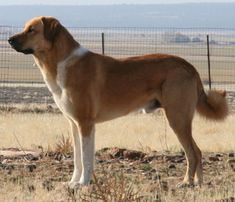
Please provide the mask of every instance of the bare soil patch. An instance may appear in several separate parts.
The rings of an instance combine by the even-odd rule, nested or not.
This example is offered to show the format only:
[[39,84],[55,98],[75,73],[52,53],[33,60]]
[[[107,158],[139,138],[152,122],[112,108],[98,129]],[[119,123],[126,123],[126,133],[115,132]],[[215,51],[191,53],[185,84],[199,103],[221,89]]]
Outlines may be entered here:
[[[186,167],[186,163],[185,156],[183,152],[174,153],[170,152],[158,152],[154,151],[147,153],[131,150],[116,148],[105,148],[96,152],[96,163],[94,175],[91,185],[85,188],[80,188],[76,191],[69,191],[62,183],[69,181],[73,170],[73,165],[72,154],[64,154],[52,152],[45,153],[41,150],[25,153],[17,149],[5,149],[0,152],[0,187],[2,197],[4,198],[4,189],[6,189],[6,185],[15,187],[19,187],[22,192],[19,196],[14,192],[10,193],[16,202],[24,195],[24,201],[30,201],[33,195],[36,202],[35,196],[38,190],[43,190],[39,193],[59,194],[57,198],[54,194],[54,201],[106,201],[98,198],[97,194],[102,193],[102,189],[107,189],[107,183],[110,183],[110,179],[115,178],[115,183],[124,184],[123,186],[131,188],[133,195],[129,201],[213,201],[221,202],[224,201],[234,201],[235,193],[235,155],[233,152],[229,153],[203,153],[204,183],[202,187],[193,187],[181,189],[177,189],[176,185],[183,177]],[[62,199],[59,193],[64,193]],[[7,151],[13,155],[6,155]],[[111,190],[108,194],[112,194]]]

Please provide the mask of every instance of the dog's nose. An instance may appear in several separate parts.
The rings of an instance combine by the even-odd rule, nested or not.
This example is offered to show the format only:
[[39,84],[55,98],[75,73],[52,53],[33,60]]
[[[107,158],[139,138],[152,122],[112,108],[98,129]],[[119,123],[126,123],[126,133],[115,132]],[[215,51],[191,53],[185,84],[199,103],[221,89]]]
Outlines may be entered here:
[[8,40],[8,41],[10,45],[14,45],[16,43],[16,39],[14,37],[10,37]]

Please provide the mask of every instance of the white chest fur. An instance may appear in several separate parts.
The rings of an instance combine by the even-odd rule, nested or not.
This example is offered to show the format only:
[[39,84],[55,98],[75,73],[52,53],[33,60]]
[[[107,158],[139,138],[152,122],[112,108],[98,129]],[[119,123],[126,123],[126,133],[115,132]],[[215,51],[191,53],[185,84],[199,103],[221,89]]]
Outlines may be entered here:
[[45,68],[39,66],[41,66],[41,65],[39,61],[35,58],[35,61],[40,68],[45,82],[48,88],[52,94],[55,102],[61,111],[67,116],[71,118],[73,117],[73,108],[72,104],[67,95],[66,87],[67,75],[67,70],[68,64],[72,58],[73,60],[74,58],[75,57],[80,58],[85,55],[88,51],[88,50],[80,46],[80,47],[74,50],[65,60],[61,61],[57,64],[57,71],[56,79],[52,79],[52,77],[48,75],[47,74]]

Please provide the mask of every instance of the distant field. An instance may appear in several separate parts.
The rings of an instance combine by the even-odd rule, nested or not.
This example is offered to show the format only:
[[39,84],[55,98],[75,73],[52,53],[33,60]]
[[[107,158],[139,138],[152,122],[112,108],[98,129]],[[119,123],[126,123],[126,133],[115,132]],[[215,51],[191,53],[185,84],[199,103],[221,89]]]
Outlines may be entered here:
[[[187,44],[177,45],[161,45],[157,44],[155,48],[143,44],[139,45],[137,41],[136,44],[127,45],[108,44],[105,45],[105,53],[118,58],[149,53],[165,53],[170,54],[177,55],[182,57],[194,65],[199,72],[203,80],[206,81],[208,80],[208,65],[206,51],[206,47],[192,45]],[[42,77],[39,70],[34,63],[32,56],[26,56],[22,54],[14,52],[14,50],[0,50],[0,79],[5,81],[18,82],[42,82]],[[235,62],[235,47],[229,47],[213,46],[211,60],[211,76],[213,82],[228,83],[234,82],[235,74],[235,70],[234,66]],[[132,50],[139,50],[135,51]]]

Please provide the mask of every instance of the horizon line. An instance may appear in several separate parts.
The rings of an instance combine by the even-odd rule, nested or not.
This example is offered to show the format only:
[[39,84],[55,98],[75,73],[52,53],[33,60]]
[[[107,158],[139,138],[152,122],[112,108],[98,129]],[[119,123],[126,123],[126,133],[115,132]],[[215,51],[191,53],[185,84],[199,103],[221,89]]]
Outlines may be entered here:
[[62,3],[52,4],[54,3],[34,3],[20,4],[20,3],[0,4],[0,6],[111,6],[128,5],[171,5],[188,4],[234,4],[235,2],[202,2],[204,1],[197,2],[199,1],[195,2],[194,1],[192,2],[183,2],[165,3],[121,3],[103,4],[86,4]]

